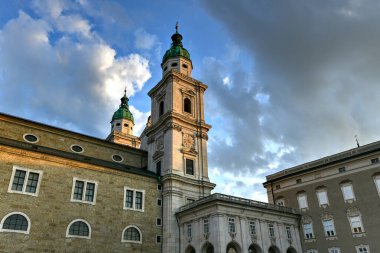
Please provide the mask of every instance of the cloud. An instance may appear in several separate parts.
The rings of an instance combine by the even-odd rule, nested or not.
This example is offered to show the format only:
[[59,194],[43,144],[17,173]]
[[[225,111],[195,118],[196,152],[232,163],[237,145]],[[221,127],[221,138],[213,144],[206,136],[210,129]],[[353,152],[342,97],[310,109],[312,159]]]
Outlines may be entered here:
[[[220,22],[229,33],[233,40],[240,45],[240,55],[249,54],[254,65],[251,69],[235,67],[231,79],[234,85],[232,90],[228,90],[222,83],[227,69],[231,72],[226,59],[217,59],[204,65],[203,77],[210,88],[207,96],[213,97],[213,102],[208,102],[209,108],[216,108],[224,114],[224,123],[233,125],[229,133],[232,138],[232,147],[225,145],[221,138],[210,142],[210,166],[218,167],[224,170],[254,176],[260,172],[262,176],[287,167],[355,147],[354,135],[357,133],[362,144],[378,140],[380,120],[376,117],[380,102],[380,96],[377,96],[380,79],[380,52],[378,48],[380,41],[378,26],[380,19],[380,3],[376,1],[340,1],[332,2],[314,1],[241,1],[237,2],[223,1],[205,1],[204,6],[207,12]],[[265,167],[267,173],[261,173]]]
[[153,48],[153,47],[157,42],[157,36],[155,35],[150,34],[143,29],[139,28],[135,33],[135,47],[138,49],[149,50]]
[[[133,96],[137,92],[141,90],[146,82],[151,76],[148,59],[138,54],[131,54],[124,56],[117,56],[115,50],[102,39],[99,35],[92,31],[90,22],[76,13],[69,12],[66,5],[62,4],[57,6],[47,6],[46,11],[50,13],[52,19],[45,19],[33,18],[21,10],[18,17],[9,21],[0,31],[0,67],[1,79],[0,86],[1,110],[8,113],[59,126],[65,125],[74,130],[97,136],[104,137],[108,134],[108,125],[113,113],[119,106],[119,100],[126,86],[129,96]],[[133,108],[136,120],[136,130],[140,132],[141,124],[145,124],[147,113],[141,112]],[[45,1],[37,4],[48,3],[52,1]]]

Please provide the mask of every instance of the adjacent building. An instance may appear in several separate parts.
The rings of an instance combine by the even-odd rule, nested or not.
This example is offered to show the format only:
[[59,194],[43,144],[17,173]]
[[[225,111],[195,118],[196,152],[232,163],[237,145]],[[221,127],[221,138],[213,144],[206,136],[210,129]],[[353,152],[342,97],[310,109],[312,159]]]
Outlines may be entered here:
[[379,161],[380,153],[380,142],[375,142],[367,145],[355,148],[314,161],[290,168],[268,176],[264,186],[267,190],[269,203],[273,203],[282,206],[297,208],[302,215],[301,222],[302,231],[301,237],[304,253],[320,253],[324,252],[333,253],[355,252],[360,253],[376,252],[380,248],[379,233],[380,221],[379,217],[380,209],[380,165]]

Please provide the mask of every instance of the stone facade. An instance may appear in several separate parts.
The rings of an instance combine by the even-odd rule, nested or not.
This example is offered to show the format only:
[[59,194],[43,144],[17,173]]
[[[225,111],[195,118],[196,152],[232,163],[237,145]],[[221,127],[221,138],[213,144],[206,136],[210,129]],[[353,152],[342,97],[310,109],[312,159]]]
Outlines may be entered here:
[[267,180],[264,184],[268,192],[269,202],[299,209],[302,215],[302,225],[303,229],[301,235],[304,251],[308,253],[319,252],[376,252],[380,247],[380,243],[378,239],[378,234],[380,223],[378,216],[380,204],[380,165],[379,161],[380,153],[380,142],[375,142],[298,166],[284,170],[272,175],[267,176]]
[[[8,214],[18,212],[24,214],[30,221],[28,234],[4,231],[0,232],[0,252],[161,252],[161,245],[156,243],[156,235],[162,235],[162,226],[156,226],[156,219],[161,217],[161,206],[157,206],[157,199],[161,199],[161,192],[157,190],[158,181],[156,175],[147,171],[142,165],[146,165],[145,161],[146,153],[138,150],[129,151],[129,148],[81,135],[31,122],[0,114],[0,181],[0,220]],[[14,169],[28,171],[39,172],[37,195],[32,195],[17,191],[10,191],[14,177],[13,173]],[[74,179],[87,180],[96,183],[95,196],[93,203],[78,202],[72,201]],[[123,208],[125,187],[144,191],[144,206],[143,211],[127,210]],[[85,220],[90,226],[91,235],[89,239],[71,237],[67,236],[68,224],[77,219]],[[122,233],[125,228],[130,225],[138,227],[141,231],[142,243],[134,243],[122,242]],[[22,139],[25,133],[31,133],[39,138],[38,142],[32,144]],[[77,144],[84,148],[83,153],[77,154],[70,150],[71,144]],[[124,157],[124,161],[118,163],[112,160],[112,153],[117,153]]]

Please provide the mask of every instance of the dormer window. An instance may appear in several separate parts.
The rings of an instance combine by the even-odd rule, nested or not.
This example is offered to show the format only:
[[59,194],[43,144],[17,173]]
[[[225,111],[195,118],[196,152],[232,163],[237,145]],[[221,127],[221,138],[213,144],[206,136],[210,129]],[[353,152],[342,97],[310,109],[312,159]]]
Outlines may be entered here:
[[164,111],[164,101],[161,101],[159,105],[159,116],[163,115]]
[[191,100],[189,98],[185,98],[184,101],[184,112],[191,113],[192,113],[191,110]]

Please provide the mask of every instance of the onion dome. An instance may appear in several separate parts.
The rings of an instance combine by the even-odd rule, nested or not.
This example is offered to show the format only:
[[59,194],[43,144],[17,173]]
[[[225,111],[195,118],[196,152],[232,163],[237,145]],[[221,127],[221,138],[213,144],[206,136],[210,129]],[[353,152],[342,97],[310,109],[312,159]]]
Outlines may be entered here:
[[128,100],[129,102],[129,100],[127,96],[126,95],[126,88],[124,91],[124,95],[121,99],[121,103],[118,110],[113,114],[112,121],[119,119],[126,119],[132,121],[134,124],[134,119],[132,114],[129,110]]
[[191,61],[189,52],[183,47],[182,40],[182,35],[178,33],[178,27],[179,29],[178,22],[177,21],[176,28],[176,32],[171,36],[172,42],[171,46],[166,52],[163,57],[162,64],[167,60],[170,58],[184,57],[185,58]]

